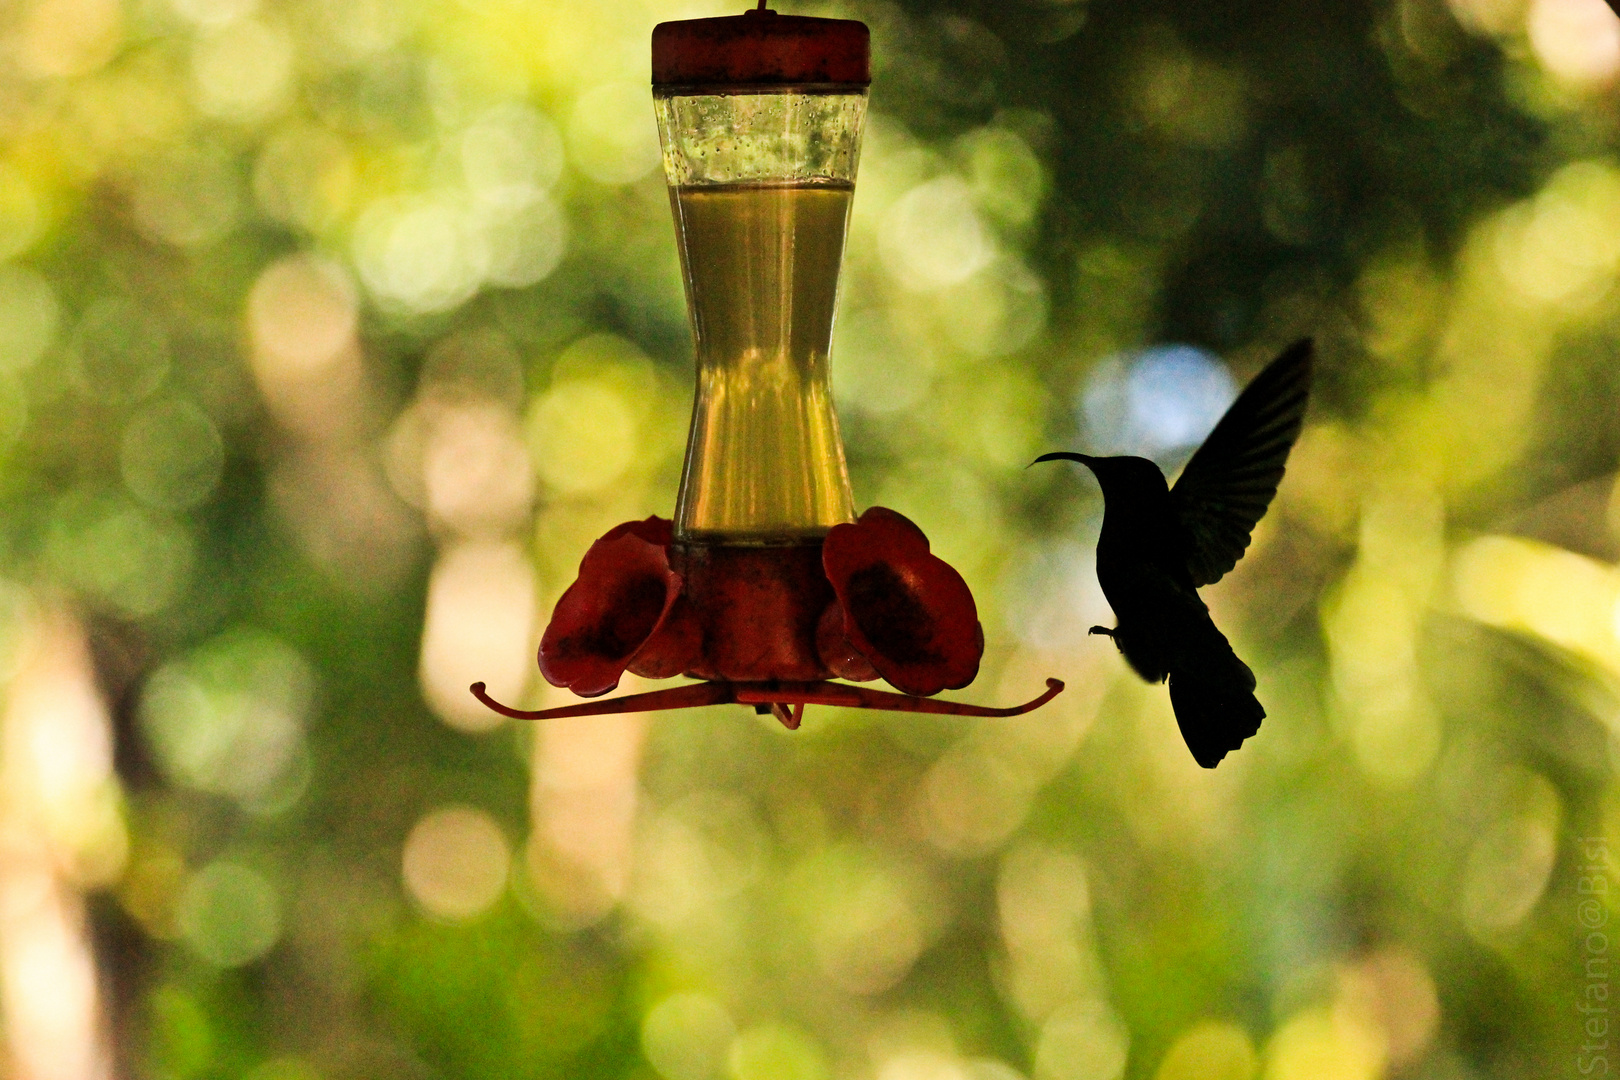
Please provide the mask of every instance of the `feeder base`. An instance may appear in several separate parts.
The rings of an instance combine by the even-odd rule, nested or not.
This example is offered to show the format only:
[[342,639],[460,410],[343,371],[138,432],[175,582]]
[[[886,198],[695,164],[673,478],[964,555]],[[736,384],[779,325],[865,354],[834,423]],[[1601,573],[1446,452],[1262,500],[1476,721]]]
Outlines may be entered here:
[[806,704],[821,704],[839,707],[982,717],[1006,717],[1024,714],[1044,705],[1064,689],[1064,682],[1048,677],[1046,691],[1030,701],[1012,707],[996,708],[882,691],[872,688],[825,681],[700,682],[606,700],[589,701],[543,710],[516,710],[489,698],[484,683],[471,684],[471,693],[489,708],[513,719],[542,719],[656,711],[732,703],[765,707],[791,728],[797,728]]
[[685,673],[697,679],[748,682],[768,679],[817,680],[832,676],[817,650],[817,623],[835,596],[822,563],[822,540],[818,539],[780,544],[747,544],[676,540],[669,549],[670,568],[684,580],[683,599],[700,624],[703,643],[699,661]]

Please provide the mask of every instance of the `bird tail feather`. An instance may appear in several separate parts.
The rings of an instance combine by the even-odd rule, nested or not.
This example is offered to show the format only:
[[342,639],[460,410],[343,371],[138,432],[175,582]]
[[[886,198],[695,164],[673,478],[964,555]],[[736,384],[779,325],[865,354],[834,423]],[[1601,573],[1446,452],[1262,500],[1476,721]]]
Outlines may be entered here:
[[1231,751],[1239,748],[1245,739],[1255,735],[1266,713],[1254,694],[1256,680],[1252,671],[1238,656],[1207,614],[1183,624],[1176,654],[1169,663],[1169,696],[1182,734],[1195,759],[1205,768],[1213,768]]
[[1198,764],[1211,770],[1231,751],[1239,748],[1245,739],[1256,734],[1266,713],[1253,692],[1230,680],[1222,680],[1218,683],[1205,682],[1180,671],[1171,671],[1168,685],[1169,695],[1177,722],[1184,739]]

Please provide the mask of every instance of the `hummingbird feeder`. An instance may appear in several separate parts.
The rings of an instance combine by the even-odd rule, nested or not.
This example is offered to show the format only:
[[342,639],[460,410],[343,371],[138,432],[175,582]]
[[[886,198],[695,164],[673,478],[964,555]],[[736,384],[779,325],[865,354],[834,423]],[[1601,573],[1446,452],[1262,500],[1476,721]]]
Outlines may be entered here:
[[[869,29],[859,21],[779,15],[761,4],[740,16],[662,22],[651,35],[654,102],[696,349],[697,390],[674,520],[654,517],[618,525],[592,544],[542,636],[538,664],[548,682],[590,699],[615,689],[625,669],[651,679],[685,674],[701,682],[537,711],[512,709],[491,699],[480,682],[470,689],[488,707],[510,717],[532,719],[741,703],[797,728],[806,704],[979,716],[1011,716],[1037,709],[1063,689],[1060,680],[1022,706],[991,708],[933,699],[932,694],[969,685],[978,672],[984,641],[972,595],[960,574],[932,553],[921,529],[894,510],[874,506],[856,517],[830,386],[828,358],[837,289],[870,83]],[[870,681],[882,677],[901,694],[828,680]]]

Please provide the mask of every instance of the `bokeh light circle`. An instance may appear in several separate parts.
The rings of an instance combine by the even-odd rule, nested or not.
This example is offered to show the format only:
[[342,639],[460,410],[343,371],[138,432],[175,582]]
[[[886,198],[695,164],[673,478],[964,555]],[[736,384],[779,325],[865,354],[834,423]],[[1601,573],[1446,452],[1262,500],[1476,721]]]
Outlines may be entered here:
[[747,1029],[736,1037],[729,1048],[728,1065],[732,1080],[827,1080],[830,1074],[823,1051],[812,1039],[798,1028],[786,1024],[772,1023]]
[[534,201],[556,182],[564,163],[563,143],[558,130],[547,116],[525,103],[504,102],[484,112],[462,133],[459,150],[462,168],[468,187],[478,201],[504,207],[521,207]]
[[246,207],[245,191],[239,166],[228,148],[214,142],[171,147],[142,164],[136,175],[132,201],[136,224],[152,240],[184,248],[202,247],[222,239],[236,228]]
[[620,185],[632,183],[649,175],[660,161],[660,150],[649,88],[645,83],[611,82],[594,87],[581,94],[574,104],[568,127],[569,160],[585,176],[603,185]]
[[142,400],[157,388],[168,374],[171,361],[169,335],[160,321],[130,298],[115,296],[95,301],[86,309],[75,331],[71,355],[72,370],[81,388],[94,397],[119,404]]
[[184,511],[198,505],[209,497],[220,480],[224,458],[224,441],[212,420],[198,405],[184,398],[170,398],[151,403],[134,416],[124,430],[120,454],[121,471],[127,487],[144,504],[163,510]]
[[199,106],[204,113],[223,119],[246,123],[261,121],[275,114],[284,106],[291,84],[296,55],[293,39],[279,26],[252,19],[243,19],[200,36],[193,49],[192,72]]
[[233,797],[250,810],[275,811],[300,794],[308,770],[303,728],[314,695],[315,676],[308,662],[289,645],[262,631],[239,627],[222,634],[154,673],[142,692],[139,715],[141,730],[160,767],[173,781],[195,789]]
[[262,381],[281,383],[321,372],[354,343],[358,317],[357,302],[353,286],[340,267],[324,259],[297,254],[269,265],[261,274],[248,295],[247,309],[249,328]]
[[557,267],[567,249],[568,229],[566,219],[557,204],[546,194],[536,194],[532,199],[512,209],[489,215],[483,229],[489,257],[485,278],[492,285],[510,288],[520,288],[535,284],[549,276]]
[[1531,0],[1526,21],[1526,31],[1535,54],[1544,67],[1556,77],[1572,84],[1594,86],[1610,83],[1620,69],[1620,19],[1604,0]]
[[46,224],[44,207],[33,183],[19,170],[4,162],[0,162],[0,259],[7,259],[27,251],[38,239]]
[[881,234],[881,249],[885,267],[904,286],[921,292],[961,283],[990,264],[996,253],[995,239],[975,208],[971,189],[960,178],[948,176],[925,182],[910,190],[891,207],[884,219]]
[[644,1055],[665,1080],[714,1080],[722,1074],[730,1045],[736,1033],[735,1025],[726,1009],[710,995],[688,992],[669,995],[650,1009],[642,1021],[641,1044]]
[[0,264],[0,372],[18,372],[31,367],[45,352],[54,341],[60,322],[60,305],[53,287],[44,276],[29,268],[12,264]]
[[1196,1023],[1178,1036],[1164,1056],[1154,1076],[1154,1080],[1253,1080],[1259,1068],[1258,1056],[1252,1041],[1244,1029],[1232,1023],[1204,1019]]
[[461,921],[473,918],[490,908],[504,894],[510,866],[510,851],[502,829],[486,812],[472,807],[456,805],[439,808],[422,817],[412,828],[403,847],[402,868],[404,883],[412,898],[430,915],[450,921]]
[[1078,400],[1079,410],[1091,449],[1103,454],[1133,454],[1165,461],[1200,444],[1238,393],[1236,383],[1216,356],[1191,345],[1171,344],[1107,358],[1093,370]]
[[1124,1073],[1130,1042],[1129,1031],[1109,1006],[1102,1002],[1087,1000],[1061,1006],[1048,1017],[1041,1028],[1035,1052],[1034,1080],[1117,1080]]
[[528,558],[516,544],[489,540],[450,544],[433,566],[429,584],[421,648],[420,674],[424,695],[437,714],[450,726],[466,732],[486,732],[506,723],[506,719],[483,705],[467,691],[472,682],[484,682],[492,695],[501,700],[519,699],[534,669],[535,574]]
[[353,249],[358,273],[375,299],[384,307],[405,313],[433,313],[456,307],[476,292],[490,266],[489,243],[467,208],[451,192],[432,195],[379,201],[364,212],[356,225]]
[[276,943],[281,933],[279,902],[274,886],[258,871],[233,861],[219,860],[189,876],[178,901],[177,922],[184,939],[201,958],[220,968],[238,967],[263,957]]
[[61,497],[53,510],[45,541],[45,561],[62,582],[105,601],[124,616],[139,618],[153,615],[174,603],[188,583],[196,555],[194,538],[187,528],[167,515],[153,514],[122,497],[76,491]]
[[631,406],[615,386],[604,380],[572,379],[556,385],[539,398],[531,409],[527,427],[536,470],[541,479],[555,490],[570,494],[603,490],[622,477],[633,461],[637,444],[637,422]]

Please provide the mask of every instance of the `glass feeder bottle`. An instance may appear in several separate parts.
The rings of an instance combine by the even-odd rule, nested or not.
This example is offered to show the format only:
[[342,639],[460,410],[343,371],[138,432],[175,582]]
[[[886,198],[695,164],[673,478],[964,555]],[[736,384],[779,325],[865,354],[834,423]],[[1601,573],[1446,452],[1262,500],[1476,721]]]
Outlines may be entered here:
[[828,354],[870,78],[868,32],[860,22],[778,15],[761,6],[740,16],[661,23],[653,35],[653,90],[666,174],[696,348],[697,387],[674,525],[677,543],[745,545],[813,543],[835,525],[854,520],[848,473],[831,394]]

